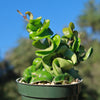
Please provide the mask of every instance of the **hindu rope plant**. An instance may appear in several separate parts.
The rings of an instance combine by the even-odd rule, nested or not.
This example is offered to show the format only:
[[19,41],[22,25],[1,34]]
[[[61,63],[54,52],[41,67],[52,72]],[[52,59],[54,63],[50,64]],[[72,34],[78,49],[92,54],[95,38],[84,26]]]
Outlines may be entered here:
[[[81,45],[81,40],[78,36],[78,33],[75,29],[74,31],[75,27],[74,24],[71,22],[68,27],[62,29],[64,34],[61,38],[58,34],[54,34],[50,28],[49,29],[50,21],[51,20],[44,20],[44,22],[41,21],[42,17],[39,17],[35,19],[33,19],[33,17],[32,13],[28,11],[28,12],[25,13],[25,17],[18,9],[18,11],[24,18],[28,23],[26,28],[29,33],[29,36],[33,41],[32,45],[38,49],[35,53],[38,57],[34,59],[32,65],[25,69],[23,73],[23,76],[22,81],[33,84],[38,83],[52,83],[52,82],[56,84],[69,84],[77,79],[77,78],[80,79],[80,77],[78,73],[78,70],[75,69],[75,65],[76,67],[80,62],[88,59],[91,55],[93,51],[93,48],[91,47],[86,51],[83,45]],[[26,16],[28,14],[30,18],[29,21]]]

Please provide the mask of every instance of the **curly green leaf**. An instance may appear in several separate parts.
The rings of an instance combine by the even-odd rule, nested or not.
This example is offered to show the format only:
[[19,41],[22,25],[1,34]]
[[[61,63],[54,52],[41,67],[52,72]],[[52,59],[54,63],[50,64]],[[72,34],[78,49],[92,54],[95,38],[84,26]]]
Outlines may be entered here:
[[73,33],[70,27],[66,28],[63,28],[63,32],[64,34],[67,38],[71,38],[73,35]]
[[43,50],[40,50],[36,51],[36,55],[39,56],[45,56],[55,51],[58,47],[60,43],[60,36],[59,35],[55,35],[53,38],[53,40],[51,40],[52,43],[50,47]]
[[42,58],[35,58],[33,62],[33,66],[35,67],[35,70],[40,69],[43,67],[42,64]]
[[41,22],[42,25],[41,21],[42,17],[39,17],[35,19],[30,19],[29,22],[31,24],[37,26],[35,25],[39,26]]
[[61,41],[61,43],[67,45],[68,41],[68,39],[64,36],[62,36]]
[[51,74],[44,70],[38,70],[40,71],[36,71],[36,72],[32,74],[36,74],[36,77],[32,77],[32,80],[31,78],[30,83],[45,82],[51,82],[53,78],[53,76]]
[[29,66],[29,67],[25,69],[23,73],[23,77],[26,82],[29,82],[32,76],[32,72],[36,71],[35,70],[34,68],[33,70],[33,66]]
[[75,27],[74,23],[70,22],[69,25],[69,27],[73,30]]
[[83,60],[87,60],[91,55],[93,52],[93,48],[91,46],[86,53],[83,59]]
[[32,43],[32,45],[36,47],[36,48],[43,49],[47,48],[45,44],[44,44],[39,40],[34,40]]
[[57,76],[63,73],[60,67],[59,63],[57,59],[54,59],[52,65],[54,74]]
[[74,52],[78,52],[79,50],[79,49],[81,42],[80,38],[74,37],[74,41],[72,47],[72,51]]
[[51,73],[52,74],[51,66],[50,66],[44,62],[42,60],[42,63],[47,72]]
[[76,54],[69,49],[67,49],[66,52],[63,53],[63,57],[64,56],[69,59],[72,60],[73,64],[76,64],[77,62],[77,58]]
[[57,67],[59,64],[59,67],[65,71],[66,71],[72,68],[73,66],[73,65],[72,61],[61,58],[55,58],[53,62],[53,65],[54,63]]

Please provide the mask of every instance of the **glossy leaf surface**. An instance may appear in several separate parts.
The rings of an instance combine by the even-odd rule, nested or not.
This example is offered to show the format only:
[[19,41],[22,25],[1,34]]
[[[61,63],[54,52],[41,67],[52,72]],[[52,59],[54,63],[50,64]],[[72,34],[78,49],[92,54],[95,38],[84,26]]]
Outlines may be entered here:
[[76,54],[69,49],[67,49],[65,53],[63,55],[67,58],[71,60],[72,60],[73,64],[77,63],[77,58]]
[[32,66],[31,66],[27,68],[26,68],[23,73],[23,77],[26,82],[29,82],[32,76],[32,72],[34,72],[36,70],[32,68]]
[[72,61],[61,58],[56,58],[55,60],[54,58],[53,64],[55,64],[55,65],[60,67],[61,68],[65,71],[66,71],[72,68],[73,66],[73,65]]
[[52,64],[54,74],[57,76],[63,73],[62,72],[62,71],[59,63],[57,59],[54,59],[53,63]]
[[40,50],[36,51],[36,55],[39,56],[44,56],[49,54],[55,51],[58,47],[60,43],[60,36],[59,35],[55,35],[53,38],[53,40],[51,40],[51,44],[52,43],[50,47],[43,50]]
[[42,64],[42,58],[36,58],[35,60],[34,58],[33,65],[34,67],[35,65],[35,70],[40,69],[43,67]]
[[63,32],[64,34],[67,38],[71,38],[73,35],[73,33],[70,27],[66,28],[63,28]]
[[79,51],[80,44],[81,42],[80,38],[74,37],[74,41],[72,47],[72,51],[77,52]]
[[91,46],[86,53],[84,58],[83,59],[83,60],[87,60],[91,55],[93,51],[93,48]]
[[51,74],[44,70],[39,71],[41,70],[37,71],[33,73],[35,76],[36,77],[32,77],[32,80],[31,78],[30,83],[31,83],[34,82],[32,83],[41,82],[51,82],[53,78]]

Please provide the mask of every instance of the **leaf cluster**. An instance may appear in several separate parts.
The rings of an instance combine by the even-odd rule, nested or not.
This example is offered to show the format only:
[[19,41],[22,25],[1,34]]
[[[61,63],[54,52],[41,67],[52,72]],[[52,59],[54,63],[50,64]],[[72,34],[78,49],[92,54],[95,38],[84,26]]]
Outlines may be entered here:
[[81,40],[78,36],[79,33],[75,30],[75,27],[73,23],[71,22],[68,27],[63,28],[63,32],[64,34],[61,38],[58,34],[54,34],[50,28],[49,29],[50,21],[49,19],[44,20],[43,24],[41,21],[42,17],[39,17],[35,19],[33,19],[33,16],[31,12],[25,12],[30,16],[30,20],[28,20],[28,23],[26,28],[29,33],[29,36],[32,41],[33,39],[33,41],[32,45],[37,48],[39,49],[35,51],[35,53],[38,57],[33,61],[32,65],[25,69],[24,73],[23,74],[23,81],[27,82],[28,83],[47,82],[53,82],[56,84],[68,84],[75,80],[75,79],[81,77],[78,75],[78,71],[73,68],[78,65],[81,61],[87,60],[91,55],[93,51],[92,47],[91,47],[86,51],[83,45],[81,45]]

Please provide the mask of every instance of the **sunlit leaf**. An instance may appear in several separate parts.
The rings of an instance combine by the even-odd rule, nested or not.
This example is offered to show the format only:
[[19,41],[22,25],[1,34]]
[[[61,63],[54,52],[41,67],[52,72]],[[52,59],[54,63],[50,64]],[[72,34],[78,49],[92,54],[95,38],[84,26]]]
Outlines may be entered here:
[[41,21],[42,17],[39,17],[35,19],[30,19],[29,22],[30,24],[39,26],[41,22],[41,26],[42,25]]
[[74,23],[70,22],[69,27],[73,30],[75,27]]
[[54,59],[52,65],[54,74],[57,76],[61,74],[62,74],[62,70],[61,69],[59,63],[57,59]]
[[40,56],[44,56],[49,54],[55,51],[58,47],[60,43],[60,36],[59,35],[55,35],[53,38],[53,40],[51,40],[52,43],[50,47],[43,50],[40,50],[36,51],[36,55]]
[[71,60],[72,60],[73,64],[77,63],[77,58],[76,54],[69,49],[67,49],[65,53],[62,55]]
[[33,66],[35,67],[35,70],[40,69],[43,67],[42,64],[42,58],[35,58],[33,62]]
[[83,59],[83,60],[87,60],[91,55],[93,52],[93,48],[91,46],[86,53],[84,58]]
[[81,42],[80,38],[74,37],[74,41],[72,47],[72,51],[77,52],[79,51],[80,44]]
[[42,63],[47,72],[51,73],[52,74],[51,66],[42,61]]
[[73,33],[70,27],[66,28],[63,28],[63,32],[64,34],[67,38],[71,38],[73,35]]
[[67,45],[68,41],[68,39],[67,38],[63,36],[61,39],[61,43]]
[[55,60],[54,58],[53,64],[59,65],[59,67],[63,69],[65,71],[66,71],[72,68],[73,66],[73,65],[72,61],[61,58],[56,58]]
[[23,73],[23,77],[26,82],[29,82],[32,76],[32,72],[34,72],[36,70],[32,68],[32,66],[31,66],[27,68],[26,68]]
[[35,72],[32,74],[36,74],[36,77],[32,77],[32,80],[31,78],[30,83],[45,82],[51,82],[53,78],[51,74],[48,72],[44,70],[40,70]]

